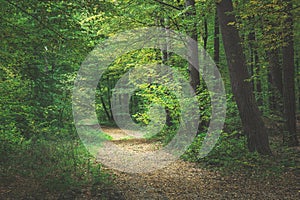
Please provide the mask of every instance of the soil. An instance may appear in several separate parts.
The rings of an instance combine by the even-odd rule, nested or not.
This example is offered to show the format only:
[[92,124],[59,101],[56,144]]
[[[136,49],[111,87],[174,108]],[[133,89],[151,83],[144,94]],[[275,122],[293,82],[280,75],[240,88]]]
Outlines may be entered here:
[[[122,196],[122,199],[134,200],[147,199],[175,199],[181,200],[186,199],[257,199],[261,200],[290,199],[300,199],[300,178],[293,172],[287,172],[280,177],[266,178],[262,177],[258,178],[253,175],[237,172],[235,174],[225,175],[218,172],[197,166],[196,164],[180,160],[177,160],[162,169],[147,173],[128,173],[112,169],[107,166],[106,170],[114,176],[114,182],[116,186],[116,192]],[[130,139],[126,133],[116,128],[103,127],[103,131],[112,136],[114,144],[126,151],[145,152],[150,151],[154,151],[161,148],[162,144],[157,141],[151,141],[143,139]],[[143,162],[138,164],[146,168]],[[111,199],[115,199],[112,195]]]

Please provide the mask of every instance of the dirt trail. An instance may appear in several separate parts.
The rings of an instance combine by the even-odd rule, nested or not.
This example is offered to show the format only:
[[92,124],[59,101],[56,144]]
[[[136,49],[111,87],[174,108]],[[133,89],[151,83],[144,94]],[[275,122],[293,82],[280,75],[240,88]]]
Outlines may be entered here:
[[[180,160],[178,160],[164,168],[150,173],[142,173],[132,174],[118,171],[107,168],[107,170],[115,175],[114,181],[119,191],[116,191],[126,199],[130,200],[153,199],[160,199],[164,200],[171,199],[186,200],[201,199],[254,199],[271,200],[278,199],[299,199],[300,195],[300,188],[297,188],[298,181],[289,173],[275,180],[264,179],[260,180],[253,178],[249,179],[247,174],[237,174],[229,176],[220,175],[222,174],[198,167],[194,164]],[[115,144],[127,151],[133,151],[144,152],[157,150],[162,146],[158,141],[150,141],[143,139],[130,139],[127,134],[116,128],[103,127],[103,131],[112,136]]]

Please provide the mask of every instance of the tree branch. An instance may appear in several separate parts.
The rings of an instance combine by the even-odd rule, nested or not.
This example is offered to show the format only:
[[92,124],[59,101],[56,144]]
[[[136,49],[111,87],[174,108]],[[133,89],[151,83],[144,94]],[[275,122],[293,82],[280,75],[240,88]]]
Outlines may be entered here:
[[53,32],[58,35],[61,39],[65,39],[59,32],[52,28],[48,26],[40,20],[35,16],[31,14],[21,7],[15,4],[8,0],[4,0],[8,3],[13,6],[17,8],[26,14],[30,16],[37,21],[43,26],[49,30]]
[[164,2],[160,0],[153,0],[156,2],[161,4],[165,6],[167,6],[180,11],[181,9],[178,7],[172,5]]

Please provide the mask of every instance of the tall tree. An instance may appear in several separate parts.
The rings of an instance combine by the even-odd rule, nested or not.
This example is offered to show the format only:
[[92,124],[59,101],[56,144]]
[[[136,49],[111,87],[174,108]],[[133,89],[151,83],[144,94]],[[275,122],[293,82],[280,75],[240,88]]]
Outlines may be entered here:
[[282,52],[283,58],[283,95],[284,107],[285,129],[288,133],[287,138],[287,142],[289,146],[296,146],[300,144],[297,138],[296,127],[296,117],[295,112],[296,108],[295,93],[295,75],[294,54],[294,50],[293,27],[293,17],[291,11],[293,7],[291,0],[287,0],[287,5],[285,11],[287,15],[286,21],[286,25],[288,25],[289,29],[285,29],[286,33],[285,34],[284,42],[285,42]]
[[217,9],[215,10],[214,27],[214,61],[218,67],[219,64],[220,58],[220,46],[219,29],[219,25]]
[[230,74],[230,78],[232,90],[236,100],[240,115],[244,131],[247,137],[248,147],[250,152],[256,151],[262,154],[271,154],[269,143],[268,135],[263,121],[261,117],[261,114],[256,103],[251,84],[248,80],[249,76],[247,69],[246,63],[246,59],[241,45],[241,39],[239,35],[238,30],[233,26],[228,24],[236,23],[236,19],[233,13],[233,5],[231,0],[222,0],[217,2],[218,15],[224,46],[225,52],[227,59]]
[[[262,86],[260,76],[260,70],[261,72],[260,66],[258,52],[258,48],[256,40],[256,32],[253,30],[251,30],[248,36],[249,43],[250,57],[250,64],[252,76],[253,75],[258,77],[253,80],[253,87],[254,91],[256,88],[257,98],[257,102],[260,107],[261,105],[262,107],[263,103],[261,95],[262,91]],[[251,20],[250,18],[249,20]]]
[[270,102],[270,108],[274,110],[278,110],[280,114],[282,111],[281,107],[278,103],[278,102],[282,102],[283,90],[282,71],[282,69],[279,58],[279,49],[270,49],[272,50],[267,50],[267,53],[269,65],[269,74],[270,76],[269,81],[271,85],[271,93],[272,91]]
[[[200,67],[199,66],[198,61],[198,44],[196,43],[190,43],[192,44],[188,44],[189,50],[190,54],[191,52],[190,58],[196,66],[192,66],[194,65],[190,63],[188,65],[190,80],[191,85],[195,92],[196,92],[200,84],[200,79],[199,72],[196,68]],[[186,16],[187,20],[193,23],[187,27],[187,32],[190,37],[195,41],[197,42],[198,40],[197,24],[195,18],[196,20],[196,13],[195,0],[185,0],[185,5],[188,10]]]

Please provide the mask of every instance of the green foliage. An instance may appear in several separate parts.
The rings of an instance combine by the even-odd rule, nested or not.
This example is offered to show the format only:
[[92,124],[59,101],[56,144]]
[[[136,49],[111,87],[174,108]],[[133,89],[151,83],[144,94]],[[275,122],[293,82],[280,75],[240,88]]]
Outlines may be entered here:
[[[105,187],[108,183],[109,177],[87,152],[77,135],[73,123],[71,98],[74,79],[82,61],[95,46],[111,36],[128,29],[149,26],[159,26],[185,33],[195,24],[200,35],[198,39],[201,44],[205,33],[203,24],[207,19],[208,27],[207,51],[212,56],[214,52],[214,11],[215,1],[196,1],[197,15],[187,19],[186,14],[191,8],[185,8],[183,0],[168,1],[169,6],[151,0],[95,1],[41,1],[31,0],[27,1],[1,0],[0,62],[0,186],[8,184],[21,177],[37,184],[37,191],[58,193],[69,190],[90,187],[96,191],[98,186]],[[262,157],[256,154],[250,154],[246,149],[238,109],[232,94],[224,50],[221,43],[219,67],[227,90],[227,116],[223,132],[218,143],[209,155],[201,160],[198,154],[211,118],[211,102],[209,93],[203,80],[197,92],[200,115],[201,129],[183,158],[190,161],[203,163],[208,167],[215,167],[222,170],[248,170],[254,173],[269,175],[295,169],[297,164],[293,159],[296,155],[294,151],[285,147],[277,141],[272,143],[274,150],[278,152],[274,157]],[[251,0],[249,1],[235,1],[235,14],[238,20],[237,24],[231,24],[239,29],[251,77],[249,81],[253,83],[257,100],[262,100],[260,107],[265,117],[276,123],[281,123],[280,110],[270,110],[269,100],[272,95],[268,78],[269,70],[268,51],[276,49],[280,50],[285,44],[283,39],[287,34],[291,34],[291,24],[284,23],[286,18],[286,2],[269,0],[265,1]],[[181,122],[180,103],[172,89],[156,83],[154,84],[136,84],[136,89],[129,103],[132,119],[143,126],[154,124],[162,128],[157,133],[149,128],[149,137],[158,139],[167,144],[175,135]],[[151,64],[165,64],[179,72],[188,80],[188,62],[170,52],[167,60],[162,60],[162,51],[155,49],[142,49],[125,54],[114,61],[101,77],[96,93],[96,111],[100,124],[114,125],[110,102],[117,82],[129,70]],[[298,67],[300,62],[299,29],[299,3],[295,1],[292,13],[294,14],[295,62]],[[111,138],[104,134],[100,134],[92,126],[86,129],[86,142],[90,144],[89,148],[93,148],[94,144]],[[133,78],[157,78],[153,75],[141,73]],[[249,35],[254,32],[256,39],[249,39]],[[25,198],[16,191],[16,198]],[[160,113],[167,114],[167,119],[161,117]],[[260,83],[262,91],[258,91],[257,83]],[[254,50],[258,57],[253,60]],[[296,73],[299,80],[300,69]],[[282,102],[275,102],[281,107]],[[300,96],[298,89],[296,96]]]
[[227,97],[227,107],[226,114],[227,116],[225,120],[224,130],[227,132],[239,132],[243,129],[242,128],[241,122],[238,110],[237,105],[232,94],[228,94]]
[[[101,188],[108,184],[108,175],[104,173],[101,168],[88,153],[77,137],[72,122],[71,91],[76,71],[86,54],[90,50],[89,39],[100,40],[103,36],[94,37],[88,36],[86,32],[80,30],[81,25],[76,19],[83,10],[89,12],[90,7],[88,3],[76,1],[70,3],[58,1],[33,1],[24,2],[6,1],[1,1],[1,31],[0,72],[0,155],[0,170],[1,188],[13,184],[17,185],[8,198],[25,198],[31,195],[38,199],[49,193],[59,195],[69,190],[87,188],[97,185]],[[18,177],[32,185],[33,191],[22,191],[24,184]]]
[[29,181],[32,182],[38,183],[33,194],[29,195],[37,196],[46,191],[58,195],[70,190],[81,190],[81,188],[89,188],[96,184],[99,188],[103,188],[110,184],[109,175],[103,172],[100,165],[95,163],[94,160],[87,151],[80,141],[76,139],[67,139],[52,141],[41,139],[39,139],[34,142],[24,142],[12,145],[11,151],[7,154],[7,147],[1,148],[1,155],[5,155],[0,160],[5,159],[5,162],[1,162],[0,175],[4,180],[3,185],[6,179],[12,176],[20,176]]
[[218,142],[214,148],[209,154],[209,155],[203,158],[198,157],[198,153],[201,148],[201,144],[206,134],[201,134],[197,137],[189,148],[186,152],[182,157],[183,159],[194,162],[198,162],[201,166],[220,171],[223,173],[227,173],[232,174],[238,171],[248,173],[248,176],[250,176],[258,178],[262,178],[266,176],[277,176],[284,173],[284,172],[296,170],[297,168],[297,150],[281,146],[280,141],[273,141],[272,146],[275,151],[276,149],[276,155],[272,156],[262,156],[257,153],[249,153],[246,147],[246,141],[245,137],[235,133],[229,134],[223,132]]

